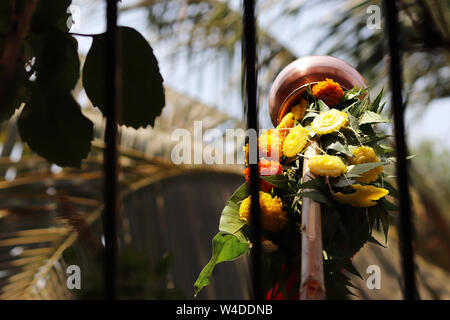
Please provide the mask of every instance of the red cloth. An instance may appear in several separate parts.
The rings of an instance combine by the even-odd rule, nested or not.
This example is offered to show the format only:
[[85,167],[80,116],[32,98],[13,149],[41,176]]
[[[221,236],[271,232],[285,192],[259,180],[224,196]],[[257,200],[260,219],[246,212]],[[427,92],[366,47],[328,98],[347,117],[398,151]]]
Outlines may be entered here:
[[[299,272],[298,268],[294,268],[289,277],[286,281],[286,291],[289,296],[286,298],[283,293],[279,289],[279,283],[275,284],[274,288],[270,289],[266,296],[266,300],[299,300]],[[282,266],[282,271],[286,270],[285,269],[285,265]]]

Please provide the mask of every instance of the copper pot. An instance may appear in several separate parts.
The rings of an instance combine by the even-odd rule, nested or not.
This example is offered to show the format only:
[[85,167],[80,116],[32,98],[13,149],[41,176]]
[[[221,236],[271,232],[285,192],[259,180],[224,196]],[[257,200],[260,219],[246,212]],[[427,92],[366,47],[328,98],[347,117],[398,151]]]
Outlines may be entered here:
[[356,86],[362,88],[367,86],[363,76],[351,66],[342,60],[329,56],[318,56],[309,56],[297,59],[283,69],[276,78],[271,88],[269,96],[269,111],[272,122],[275,126],[280,122],[283,117],[294,105],[299,103],[299,100],[306,90],[309,85],[325,80],[326,78],[330,78],[339,83],[344,90],[348,90]]

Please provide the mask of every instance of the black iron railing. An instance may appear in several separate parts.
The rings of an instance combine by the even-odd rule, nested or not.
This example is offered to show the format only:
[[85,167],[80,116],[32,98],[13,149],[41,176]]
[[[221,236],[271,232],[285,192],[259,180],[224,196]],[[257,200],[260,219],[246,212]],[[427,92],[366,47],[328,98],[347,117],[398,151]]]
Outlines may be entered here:
[[[247,118],[247,129],[256,135],[258,127],[257,88],[257,73],[256,66],[257,62],[255,10],[255,5],[253,0],[244,0],[244,6],[243,25],[244,29],[243,48],[243,54],[245,69],[245,74],[244,78],[245,84],[245,98]],[[260,301],[263,297],[262,282],[262,274],[261,229],[259,198],[259,175],[258,164],[249,162],[250,172],[251,218],[251,232],[250,239],[253,246],[251,252],[252,278],[253,298]],[[258,157],[257,139],[250,139],[249,144],[249,153],[255,151],[257,155],[256,160]]]
[[117,283],[117,225],[116,221],[118,208],[118,161],[117,140],[118,132],[117,125],[118,105],[120,101],[119,96],[120,89],[118,85],[118,65],[117,61],[118,51],[117,7],[117,0],[107,0],[107,24],[106,39],[107,43],[106,64],[106,109],[106,121],[104,141],[105,145],[104,158],[104,191],[105,205],[103,215],[104,234],[105,246],[104,268],[105,296],[106,299],[116,299]]
[[[120,89],[118,85],[118,71],[117,55],[118,51],[117,16],[117,0],[107,0],[107,36],[108,48],[106,61],[107,65],[107,99],[105,141],[106,149],[104,155],[104,182],[105,204],[104,216],[105,252],[105,299],[116,299],[117,276],[117,241],[116,220],[118,207],[117,202],[118,194],[117,115]],[[384,0],[390,63],[390,75],[392,94],[392,107],[394,118],[394,127],[397,156],[397,178],[399,194],[400,221],[399,225],[401,254],[404,279],[404,299],[417,299],[414,271],[414,262],[412,244],[412,214],[408,184],[407,148],[405,140],[404,117],[404,105],[402,99],[402,84],[400,50],[398,40],[398,18],[397,1]],[[257,106],[257,67],[255,0],[243,0],[243,7],[244,12],[243,21],[244,29],[243,38],[243,57],[245,64],[245,94],[247,125],[248,129],[257,131],[258,127]],[[259,204],[259,176],[257,163],[250,163],[250,186],[252,199],[251,206],[251,240],[253,244],[251,257],[253,298],[258,300],[263,298],[262,279],[261,228]],[[250,150],[257,150],[256,146],[250,146]]]
[[384,6],[386,19],[387,37],[390,61],[389,65],[389,69],[391,92],[391,105],[394,121],[394,130],[397,159],[396,165],[397,181],[399,192],[399,222],[400,250],[402,258],[402,263],[404,282],[404,298],[408,300],[415,299],[417,296],[415,283],[414,266],[414,257],[412,245],[412,214],[408,178],[408,164],[407,159],[408,153],[405,138],[404,113],[405,106],[403,102],[402,93],[402,75],[401,58],[399,42],[398,19],[398,12],[397,1],[391,0],[384,0]]

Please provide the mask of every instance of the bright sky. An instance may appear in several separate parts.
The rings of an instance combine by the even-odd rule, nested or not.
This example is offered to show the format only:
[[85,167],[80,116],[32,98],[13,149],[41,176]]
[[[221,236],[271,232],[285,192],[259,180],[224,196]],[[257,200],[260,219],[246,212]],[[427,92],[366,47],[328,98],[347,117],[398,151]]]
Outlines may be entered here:
[[[218,75],[218,65],[224,65],[232,75],[233,81],[240,83],[240,66],[238,58],[235,65],[227,66],[225,61],[204,63],[199,56],[197,61],[174,61],[168,58],[170,47],[156,44],[154,36],[148,32],[146,10],[135,10],[120,15],[119,24],[133,27],[140,31],[149,40],[153,47],[160,64],[160,68],[165,82],[169,86],[198,99],[208,105],[216,106],[219,110],[224,111],[236,117],[242,117],[242,105],[239,84],[236,90],[229,90],[220,73]],[[450,114],[450,98],[431,101],[424,111],[418,112],[423,106],[408,109],[406,120],[408,140],[411,149],[423,140],[435,140],[440,142],[442,146],[450,149],[450,139],[445,138],[450,134],[449,118]],[[258,16],[259,24],[264,27],[281,42],[286,45],[300,57],[311,52],[312,44],[312,39],[316,39],[324,30],[319,28],[321,19],[327,19],[328,15],[334,14],[336,8],[324,7],[322,16],[313,15],[306,11],[301,14],[292,31],[305,30],[301,33],[295,31],[295,37],[287,30],[284,23],[274,23],[270,16]],[[79,33],[100,33],[105,31],[104,9],[103,2],[87,5],[85,0],[74,0],[73,4],[79,6],[80,28],[72,31]],[[85,37],[78,37],[81,52],[86,53],[90,46],[91,40]],[[260,126],[267,128],[271,126],[268,116],[260,118]],[[239,0],[232,0],[232,7],[239,9]],[[124,0],[121,5],[128,5],[137,1],[135,0]],[[263,100],[261,108],[267,111],[267,102]],[[318,27],[313,30],[309,25],[315,22]],[[196,63],[203,64],[202,68],[193,67]],[[315,52],[315,54],[323,54],[323,52]],[[241,54],[238,49],[237,55]]]

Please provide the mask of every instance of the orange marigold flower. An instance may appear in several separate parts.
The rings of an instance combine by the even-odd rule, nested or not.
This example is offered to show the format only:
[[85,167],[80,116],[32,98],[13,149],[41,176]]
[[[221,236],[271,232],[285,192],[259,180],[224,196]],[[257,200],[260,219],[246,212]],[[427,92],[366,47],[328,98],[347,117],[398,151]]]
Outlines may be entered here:
[[323,100],[327,105],[331,107],[337,105],[340,101],[344,95],[344,93],[340,85],[332,80],[328,78],[324,81],[319,82],[313,86],[312,91],[313,95],[318,99]]
[[[277,196],[273,197],[268,193],[260,191],[259,194],[259,200],[261,211],[261,222],[263,229],[268,231],[277,232],[281,230],[285,225],[287,221],[286,213],[283,209],[283,204],[281,199]],[[251,196],[250,196],[243,200],[240,206],[239,211],[240,219],[245,221],[248,224],[250,224],[250,216]]]
[[258,139],[259,147],[259,157],[278,161],[282,155],[282,151],[283,143],[286,133],[280,131],[276,129],[271,129],[261,135]]
[[[260,176],[265,176],[278,175],[282,173],[282,167],[279,162],[275,161],[269,161],[265,159],[260,159],[262,160],[258,163],[259,173]],[[274,186],[266,181],[262,179],[260,179],[260,190],[264,191],[265,192],[270,192],[270,190],[275,187]],[[250,179],[250,169],[248,166],[243,172],[245,176],[246,182],[249,183]]]

